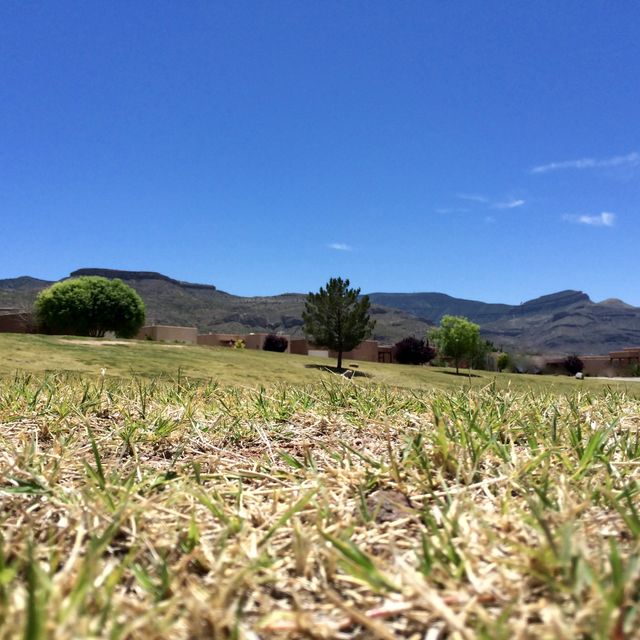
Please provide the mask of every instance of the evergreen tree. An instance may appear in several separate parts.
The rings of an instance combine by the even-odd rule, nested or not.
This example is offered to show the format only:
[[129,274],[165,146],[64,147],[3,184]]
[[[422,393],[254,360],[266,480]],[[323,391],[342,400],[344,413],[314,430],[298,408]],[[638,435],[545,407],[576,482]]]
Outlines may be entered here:
[[309,293],[305,303],[305,308],[302,315],[305,335],[317,345],[326,347],[338,353],[337,368],[341,370],[343,352],[350,351],[363,341],[371,336],[375,323],[368,315],[370,304],[368,296],[359,297],[360,289],[349,289],[349,279],[331,278],[325,287],[321,287],[318,293]]

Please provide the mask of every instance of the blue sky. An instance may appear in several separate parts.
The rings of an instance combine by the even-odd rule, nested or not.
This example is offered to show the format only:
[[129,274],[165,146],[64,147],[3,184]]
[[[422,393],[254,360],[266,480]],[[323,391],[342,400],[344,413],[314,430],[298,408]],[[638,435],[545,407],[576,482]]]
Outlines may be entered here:
[[440,291],[460,297],[514,303],[566,288],[585,290],[596,300],[614,296],[640,306],[637,278],[640,230],[640,12],[636,1],[436,2],[281,2],[6,2],[0,4],[0,278],[24,275],[56,279],[84,266],[154,270],[179,279],[210,283],[235,294],[254,295],[315,290],[334,274],[347,277],[364,291]]

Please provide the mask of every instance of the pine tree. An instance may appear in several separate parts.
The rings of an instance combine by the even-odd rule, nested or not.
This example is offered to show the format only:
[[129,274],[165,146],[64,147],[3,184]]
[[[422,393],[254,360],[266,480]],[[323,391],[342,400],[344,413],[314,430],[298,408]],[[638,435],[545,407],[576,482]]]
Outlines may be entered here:
[[320,288],[318,293],[309,293],[305,303],[305,309],[302,315],[305,335],[316,344],[338,352],[337,369],[342,369],[342,354],[353,349],[364,340],[371,336],[375,323],[368,315],[370,304],[368,296],[360,296],[360,289],[349,289],[349,279],[331,278],[325,286]]

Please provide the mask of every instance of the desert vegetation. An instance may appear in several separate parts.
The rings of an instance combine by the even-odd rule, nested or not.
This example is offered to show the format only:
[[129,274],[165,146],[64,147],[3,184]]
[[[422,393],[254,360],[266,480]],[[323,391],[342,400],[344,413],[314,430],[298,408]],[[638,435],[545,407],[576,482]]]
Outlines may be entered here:
[[118,279],[109,279],[98,276],[83,276],[59,282],[40,292],[35,302],[36,315],[41,329],[46,332],[85,336],[102,337],[108,332],[113,332],[119,337],[134,337],[143,325],[145,320],[145,305],[136,291]]
[[[617,389],[584,391],[574,380],[571,393],[559,393],[550,386],[525,391],[488,384],[444,389],[395,387],[322,374],[315,383],[242,386],[178,375],[160,378],[92,373],[17,373],[0,377],[0,498],[3,504],[0,547],[0,637],[219,638],[618,638],[632,637],[638,625],[640,584],[638,490],[640,418],[638,400]],[[249,354],[228,350],[229,357],[242,358]],[[258,353],[275,359],[295,357]]]
[[574,375],[583,371],[584,365],[583,361],[575,354],[566,357],[563,362],[563,366],[570,375]]
[[270,351],[275,352],[282,353],[286,351],[288,346],[288,339],[284,336],[272,334],[268,334],[265,338],[263,348],[266,351]]
[[403,364],[421,365],[429,362],[434,359],[436,355],[436,351],[423,340],[411,336],[403,339],[395,344],[395,358],[398,363]]

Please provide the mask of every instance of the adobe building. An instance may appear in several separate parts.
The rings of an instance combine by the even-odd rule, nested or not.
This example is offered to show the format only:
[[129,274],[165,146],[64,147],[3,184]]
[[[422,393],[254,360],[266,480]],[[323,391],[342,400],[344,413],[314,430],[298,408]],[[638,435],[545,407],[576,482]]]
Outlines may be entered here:
[[[394,347],[387,345],[380,345],[376,340],[366,340],[359,344],[355,349],[343,353],[343,359],[385,363],[391,363],[395,361]],[[337,352],[311,343],[304,338],[289,338],[289,342],[287,351],[292,354],[318,357],[337,358]]]
[[[225,333],[198,334],[197,341],[198,345],[232,347],[240,340],[244,341],[246,348],[262,350],[266,337],[270,334],[264,333],[234,334]],[[380,346],[376,340],[365,340],[353,350],[343,353],[343,359],[373,362],[393,362],[393,346]],[[287,347],[285,352],[297,355],[317,357],[336,358],[337,352],[313,344],[303,338],[292,338],[288,336],[281,336],[287,339]]]
[[148,325],[141,328],[136,337],[138,340],[149,340],[171,342],[179,342],[193,344],[198,343],[198,335],[196,327],[190,327],[163,325]]
[[626,374],[632,373],[632,368],[640,366],[640,347],[635,347],[631,348],[627,348],[620,351],[614,351],[609,353],[609,358],[613,368]]
[[[197,344],[207,346],[216,346],[233,347],[239,341],[244,342],[245,348],[250,349],[262,350],[266,339],[269,333],[256,333],[252,332],[247,334],[216,333],[200,334],[197,337]],[[284,352],[290,352],[291,337],[287,336],[279,336],[287,339],[287,347]]]
[[[633,374],[633,367],[640,367],[640,346],[611,352],[607,355],[584,355],[578,356],[583,363],[583,373],[588,376],[614,377],[619,376],[628,376]],[[564,367],[564,362],[565,358],[554,358],[546,360],[546,368],[549,373],[560,374],[566,374]]]
[[[347,359],[352,360],[358,360],[372,362],[378,362],[378,355],[379,349],[378,342],[374,340],[365,340],[358,345],[355,349],[347,352],[343,352],[343,360]],[[337,358],[338,352],[330,350],[329,353],[329,357],[333,358]]]
[[36,333],[38,329],[35,315],[31,312],[25,312],[17,310],[0,310],[0,332],[21,333]]

